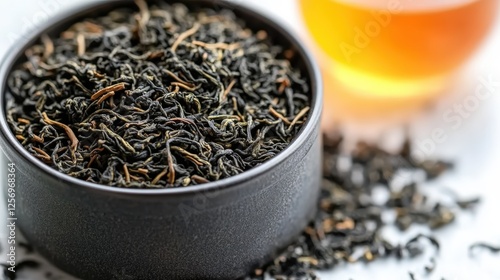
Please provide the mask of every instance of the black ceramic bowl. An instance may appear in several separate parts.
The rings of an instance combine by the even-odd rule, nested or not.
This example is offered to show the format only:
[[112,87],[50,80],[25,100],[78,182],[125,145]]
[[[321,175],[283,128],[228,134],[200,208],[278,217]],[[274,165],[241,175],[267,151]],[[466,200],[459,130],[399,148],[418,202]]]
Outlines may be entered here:
[[6,123],[6,79],[13,66],[19,62],[24,51],[42,33],[59,31],[83,17],[105,13],[118,5],[132,5],[132,1],[103,1],[86,4],[52,21],[32,36],[33,40],[11,50],[0,69],[0,91],[1,95],[0,118],[0,143],[7,161],[16,163],[16,180],[17,224],[27,239],[49,260],[64,270],[85,279],[232,279],[243,276],[271,257],[295,238],[314,215],[320,188],[321,166],[321,146],[319,133],[322,93],[320,74],[309,53],[299,41],[276,22],[250,9],[228,2],[190,0],[187,5],[218,6],[230,8],[252,28],[266,30],[278,44],[295,48],[298,54],[294,65],[301,68],[310,81],[313,100],[308,121],[294,141],[280,154],[262,165],[236,176],[207,184],[183,188],[152,190],[115,188],[86,182],[60,173],[30,155],[14,137]]

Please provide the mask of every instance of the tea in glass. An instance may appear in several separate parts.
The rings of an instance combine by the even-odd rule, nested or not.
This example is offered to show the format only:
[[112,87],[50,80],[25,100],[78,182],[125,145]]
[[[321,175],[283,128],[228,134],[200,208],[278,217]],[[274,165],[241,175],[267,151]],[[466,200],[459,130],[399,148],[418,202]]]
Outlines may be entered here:
[[440,88],[445,82],[447,77],[463,64],[471,55],[485,36],[494,19],[498,0],[492,0],[366,0],[300,0],[300,5],[306,25],[320,48],[324,56],[321,60],[326,68],[334,68],[336,79],[351,87],[359,89],[360,93],[374,95],[395,96],[421,94]]

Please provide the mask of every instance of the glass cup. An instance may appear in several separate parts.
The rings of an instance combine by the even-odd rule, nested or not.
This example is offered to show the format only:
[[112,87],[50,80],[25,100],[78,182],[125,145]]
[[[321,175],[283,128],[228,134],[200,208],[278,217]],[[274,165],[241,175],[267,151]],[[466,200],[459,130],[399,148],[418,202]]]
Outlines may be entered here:
[[[425,96],[441,91],[450,83],[449,79],[473,53],[488,32],[494,21],[498,0],[492,0],[299,0],[300,8],[306,25],[319,49],[318,53],[325,77],[326,87],[343,87],[342,91],[348,95],[355,94],[362,98],[376,101],[389,100],[380,104],[381,108],[385,106],[398,106],[388,104],[397,100],[421,100]],[[330,95],[334,92],[326,92],[326,99]]]

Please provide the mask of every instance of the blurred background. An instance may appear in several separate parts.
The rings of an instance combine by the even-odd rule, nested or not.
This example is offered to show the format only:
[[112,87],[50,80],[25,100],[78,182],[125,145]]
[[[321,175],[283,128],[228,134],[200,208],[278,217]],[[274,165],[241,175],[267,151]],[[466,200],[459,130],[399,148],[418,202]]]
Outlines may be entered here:
[[[488,254],[472,259],[467,255],[468,246],[477,241],[500,242],[500,180],[497,176],[500,165],[500,76],[500,22],[496,19],[500,13],[499,0],[442,0],[438,1],[380,0],[231,0],[256,8],[280,21],[298,34],[314,54],[322,69],[325,85],[323,128],[325,133],[341,129],[348,141],[353,143],[358,139],[378,143],[389,149],[397,149],[408,129],[414,143],[415,156],[428,158],[439,157],[455,162],[456,168],[427,187],[442,186],[451,188],[464,197],[480,195],[484,201],[476,211],[460,215],[456,224],[435,233],[443,242],[436,272],[429,279],[500,279],[500,257]],[[81,3],[96,0],[33,0],[11,1],[1,0],[0,5],[0,56],[1,60],[9,49],[24,41],[30,33],[53,16]],[[320,273],[321,279],[379,279],[390,280],[409,279],[408,270],[420,270],[427,258],[422,258],[421,262],[380,261],[369,265],[358,264],[339,267],[332,271]],[[416,227],[402,235],[388,228],[387,235],[402,241],[413,235],[426,230]],[[33,275],[26,275],[26,279],[39,279]],[[4,209],[4,201],[0,201],[0,209]],[[0,232],[2,239],[7,235]]]

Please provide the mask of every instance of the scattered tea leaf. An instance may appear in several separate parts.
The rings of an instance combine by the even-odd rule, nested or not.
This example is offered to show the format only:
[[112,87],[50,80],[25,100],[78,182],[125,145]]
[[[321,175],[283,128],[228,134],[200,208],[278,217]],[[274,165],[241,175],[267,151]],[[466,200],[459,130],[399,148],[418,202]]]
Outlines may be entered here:
[[476,249],[485,249],[491,252],[492,253],[500,253],[500,245],[494,245],[482,242],[477,242],[479,243],[472,244],[469,248],[469,252],[472,256],[473,251]]

